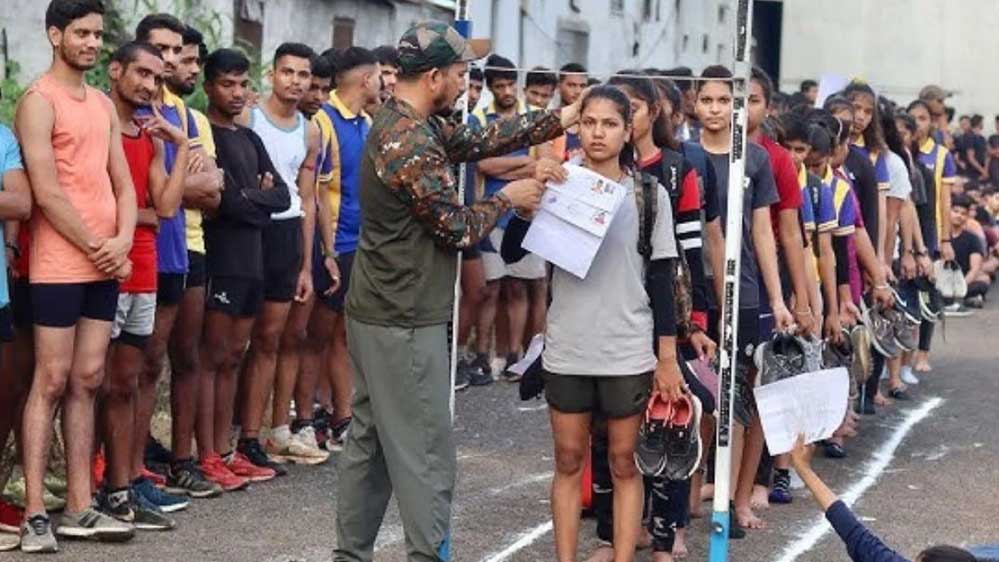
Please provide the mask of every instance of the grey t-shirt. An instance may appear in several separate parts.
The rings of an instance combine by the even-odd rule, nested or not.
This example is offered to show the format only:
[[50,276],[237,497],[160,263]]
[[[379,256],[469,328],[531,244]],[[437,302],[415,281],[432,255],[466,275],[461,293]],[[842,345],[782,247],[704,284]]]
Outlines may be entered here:
[[[572,274],[555,267],[552,278],[552,301],[548,312],[543,365],[546,371],[556,374],[596,376],[633,375],[652,371],[655,367],[653,313],[644,282],[644,261],[638,251],[639,218],[634,194],[635,180],[630,176],[621,181],[629,193],[611,223],[585,279],[579,279]],[[678,257],[670,200],[665,188],[659,186],[656,220],[652,234],[652,260]]]
[[[752,211],[776,203],[779,198],[768,154],[765,149],[755,143],[747,143],[745,166],[746,183],[743,202],[743,222],[740,280],[740,309],[760,308],[761,293],[759,272],[752,235]],[[729,167],[729,154],[707,153],[715,169],[718,184],[721,224],[723,229],[727,228]]]

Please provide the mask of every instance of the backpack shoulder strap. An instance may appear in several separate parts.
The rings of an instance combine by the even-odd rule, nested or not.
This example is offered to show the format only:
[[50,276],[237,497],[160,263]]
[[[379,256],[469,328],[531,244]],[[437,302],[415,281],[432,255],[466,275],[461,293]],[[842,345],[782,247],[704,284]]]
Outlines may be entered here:
[[661,164],[663,181],[673,207],[673,212],[676,213],[677,203],[682,193],[682,180],[683,156],[678,152],[668,149],[662,149],[662,155]]
[[806,187],[812,203],[812,208],[814,227],[812,237],[813,252],[817,258],[820,256],[821,249],[819,244],[818,231],[818,219],[821,202],[821,180],[816,176],[812,174],[807,174]]
[[656,190],[659,184],[658,180],[654,175],[643,172],[640,177],[640,185],[634,190],[639,219],[638,252],[647,263],[651,259],[652,251],[651,237],[654,226],[658,203]]

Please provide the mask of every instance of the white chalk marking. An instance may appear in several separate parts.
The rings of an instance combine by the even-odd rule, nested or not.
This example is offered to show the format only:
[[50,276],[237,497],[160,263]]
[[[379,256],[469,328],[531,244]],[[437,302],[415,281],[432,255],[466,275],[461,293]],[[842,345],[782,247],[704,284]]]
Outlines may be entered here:
[[480,562],[502,562],[506,560],[511,556],[526,547],[532,544],[540,538],[553,530],[553,521],[548,521],[522,534],[510,545],[504,549],[485,558]]
[[544,410],[548,408],[548,404],[539,404],[541,405],[526,407],[517,407],[518,411],[523,412],[531,412]]
[[[945,400],[937,397],[928,400],[917,409],[910,412],[900,425],[896,427],[890,438],[881,444],[864,467],[865,475],[846,490],[839,498],[848,506],[852,506],[869,488],[875,484],[885,469],[892,461],[899,446],[914,426],[923,420]],[[831,529],[824,516],[820,516],[796,541],[787,546],[775,562],[793,562],[801,555],[813,548],[824,535]]]

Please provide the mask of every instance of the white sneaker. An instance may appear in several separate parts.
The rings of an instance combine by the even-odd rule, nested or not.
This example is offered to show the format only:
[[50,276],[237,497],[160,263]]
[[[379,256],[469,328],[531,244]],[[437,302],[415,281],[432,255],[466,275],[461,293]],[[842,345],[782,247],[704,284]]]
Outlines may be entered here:
[[298,455],[302,463],[311,465],[320,464],[329,459],[329,452],[320,449],[317,440],[314,429],[311,425],[307,425],[292,436],[292,448]]
[[918,385],[920,382],[919,378],[915,375],[913,371],[911,366],[903,366],[901,374],[901,379],[905,384],[910,385]]
[[890,377],[888,369],[887,370],[887,365],[885,365],[882,370],[880,377],[880,381],[885,381],[889,380]]

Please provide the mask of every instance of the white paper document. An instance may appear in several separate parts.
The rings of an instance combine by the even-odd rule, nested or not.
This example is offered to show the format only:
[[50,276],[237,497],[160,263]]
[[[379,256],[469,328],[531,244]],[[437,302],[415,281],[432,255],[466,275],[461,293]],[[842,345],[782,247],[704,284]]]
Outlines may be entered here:
[[798,435],[804,435],[805,444],[829,438],[843,422],[848,403],[849,377],[846,368],[836,368],[798,375],[754,389],[757,404],[768,448],[772,456],[790,452],[793,448]]
[[624,187],[580,166],[567,164],[568,179],[562,184],[549,183],[538,212],[522,244],[523,248],[537,255],[580,278],[584,278],[616,213],[627,193]]

